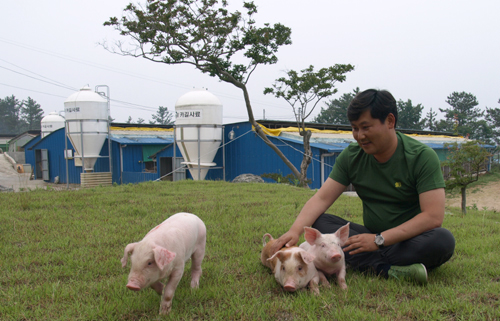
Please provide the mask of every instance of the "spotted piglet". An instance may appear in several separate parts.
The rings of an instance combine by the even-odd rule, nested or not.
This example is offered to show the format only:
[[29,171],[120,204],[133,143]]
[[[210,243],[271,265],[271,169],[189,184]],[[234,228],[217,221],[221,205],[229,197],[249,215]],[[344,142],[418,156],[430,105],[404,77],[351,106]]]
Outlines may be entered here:
[[[275,241],[268,232],[263,237],[263,243],[264,247],[261,253],[261,260],[262,264],[270,268],[274,275],[277,282],[282,285],[285,290],[289,292],[293,292],[309,285],[310,290],[315,294],[319,294],[319,289],[318,285],[320,277],[313,263],[314,255],[298,247],[283,248],[276,253],[272,254],[270,250]],[[267,236],[270,240],[266,243]]]
[[[160,314],[166,314],[171,311],[173,297],[177,286],[184,272],[185,263],[191,258],[191,288],[197,288],[202,271],[201,264],[205,254],[206,234],[206,227],[202,220],[192,213],[176,213],[150,231],[140,242],[128,244],[124,251],[124,255],[120,262],[124,268],[130,255],[131,269],[128,278],[127,289],[138,291],[151,286],[161,297]],[[168,278],[168,283],[164,287],[160,280]]]

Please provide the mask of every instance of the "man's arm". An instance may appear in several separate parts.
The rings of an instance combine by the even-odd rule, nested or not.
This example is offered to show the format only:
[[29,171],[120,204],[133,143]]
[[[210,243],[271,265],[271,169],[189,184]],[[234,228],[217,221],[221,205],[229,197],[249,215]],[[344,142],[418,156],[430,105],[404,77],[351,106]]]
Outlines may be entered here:
[[320,189],[307,201],[289,231],[278,238],[271,250],[272,254],[276,252],[284,246],[284,245],[288,247],[295,245],[298,241],[300,236],[303,232],[305,226],[310,226],[315,222],[317,218],[327,210],[343,192],[347,186],[341,184],[330,178],[328,178]]
[[[441,226],[444,219],[445,199],[445,193],[443,188],[439,188],[419,194],[419,201],[422,212],[406,222],[398,226],[381,233],[385,240],[385,245],[388,246],[414,237],[424,232]],[[374,242],[375,234],[360,234],[355,236],[350,237],[345,244],[344,251],[353,254],[378,250],[378,246]]]

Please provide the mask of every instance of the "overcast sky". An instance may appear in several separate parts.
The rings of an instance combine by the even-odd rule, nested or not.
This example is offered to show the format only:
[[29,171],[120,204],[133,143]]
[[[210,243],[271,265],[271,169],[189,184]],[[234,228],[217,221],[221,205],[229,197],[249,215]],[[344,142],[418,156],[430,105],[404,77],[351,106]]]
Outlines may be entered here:
[[[443,117],[437,108],[449,108],[445,101],[453,91],[473,93],[477,98],[480,108],[499,108],[500,93],[500,1],[488,0],[420,0],[416,1],[396,0],[377,1],[367,0],[255,0],[259,10],[255,17],[258,25],[280,22],[292,29],[292,45],[282,47],[278,53],[279,63],[269,66],[260,66],[251,77],[248,86],[255,117],[268,119],[279,120],[293,120],[292,110],[285,101],[263,94],[264,87],[269,86],[288,69],[301,70],[312,64],[318,69],[339,63],[354,64],[355,70],[347,74],[347,81],[336,86],[339,90],[333,99],[359,86],[361,90],[370,88],[387,89],[399,100],[411,99],[414,105],[421,104],[425,107],[423,117],[431,108]],[[219,82],[187,65],[173,66],[151,62],[143,58],[122,57],[107,51],[97,43],[104,41],[113,42],[121,38],[114,29],[102,25],[112,16],[121,16],[124,8],[131,1],[119,0],[42,0],[3,1],[0,23],[0,98],[13,95],[20,100],[30,97],[39,103],[46,114],[52,111],[63,111],[65,99],[82,86],[108,85],[110,90],[111,104],[111,116],[118,122],[125,122],[131,116],[134,122],[139,118],[149,121],[160,105],[173,111],[177,99],[192,88],[205,87],[223,102],[224,124],[248,120],[241,91],[229,84]],[[228,0],[232,4],[240,6],[240,0]],[[321,112],[318,107],[313,116]]]

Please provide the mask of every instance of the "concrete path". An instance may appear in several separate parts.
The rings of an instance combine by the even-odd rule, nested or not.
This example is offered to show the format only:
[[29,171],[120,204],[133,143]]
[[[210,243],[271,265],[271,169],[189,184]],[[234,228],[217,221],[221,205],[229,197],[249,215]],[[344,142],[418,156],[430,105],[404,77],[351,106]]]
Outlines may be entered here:
[[16,191],[16,192],[29,189],[44,188],[49,184],[42,180],[30,180],[30,173],[18,173],[15,169],[13,164],[9,160],[6,154],[2,153],[0,156],[0,191]]

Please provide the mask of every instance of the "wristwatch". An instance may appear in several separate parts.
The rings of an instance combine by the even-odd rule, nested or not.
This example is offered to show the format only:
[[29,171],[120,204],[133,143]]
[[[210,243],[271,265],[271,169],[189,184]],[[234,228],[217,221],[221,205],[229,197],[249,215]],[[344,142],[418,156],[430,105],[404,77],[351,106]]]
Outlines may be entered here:
[[374,241],[375,243],[379,248],[380,249],[384,247],[385,240],[384,238],[381,234],[377,234],[375,237],[375,241]]

